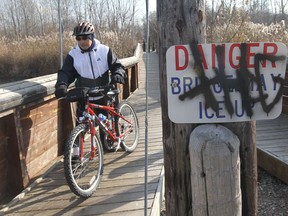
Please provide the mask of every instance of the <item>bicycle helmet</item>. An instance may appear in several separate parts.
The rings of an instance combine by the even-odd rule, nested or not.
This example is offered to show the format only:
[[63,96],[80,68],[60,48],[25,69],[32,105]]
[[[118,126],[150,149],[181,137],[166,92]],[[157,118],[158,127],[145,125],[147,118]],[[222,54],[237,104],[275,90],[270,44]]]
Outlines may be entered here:
[[87,22],[81,22],[74,28],[73,32],[73,36],[85,35],[89,35],[94,33],[94,27],[91,23]]

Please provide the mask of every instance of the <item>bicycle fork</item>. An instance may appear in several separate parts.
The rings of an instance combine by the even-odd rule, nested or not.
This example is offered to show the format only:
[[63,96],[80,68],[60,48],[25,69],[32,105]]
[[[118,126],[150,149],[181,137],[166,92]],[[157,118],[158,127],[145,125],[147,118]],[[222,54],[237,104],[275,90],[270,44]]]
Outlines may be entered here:
[[91,160],[95,157],[96,153],[96,142],[95,144],[96,131],[94,126],[92,122],[93,121],[89,121],[90,132],[91,138],[91,145],[90,160]]

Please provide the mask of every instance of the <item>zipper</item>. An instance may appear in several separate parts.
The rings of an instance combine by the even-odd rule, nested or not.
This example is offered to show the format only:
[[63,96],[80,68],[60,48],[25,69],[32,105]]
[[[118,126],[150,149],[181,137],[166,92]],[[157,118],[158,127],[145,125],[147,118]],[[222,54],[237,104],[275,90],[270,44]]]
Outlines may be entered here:
[[94,70],[92,62],[91,54],[89,51],[88,55],[89,53],[89,58],[91,67],[92,73],[94,80],[97,79],[95,77]]

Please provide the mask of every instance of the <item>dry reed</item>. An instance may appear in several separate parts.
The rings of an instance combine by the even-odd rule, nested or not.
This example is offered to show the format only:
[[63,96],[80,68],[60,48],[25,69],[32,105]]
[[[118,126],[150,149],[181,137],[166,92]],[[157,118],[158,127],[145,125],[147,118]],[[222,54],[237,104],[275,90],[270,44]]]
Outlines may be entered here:
[[[0,83],[15,81],[56,73],[60,67],[60,51],[59,38],[57,33],[52,33],[48,35],[40,37],[28,37],[23,39],[11,40],[5,37],[0,38]],[[101,34],[101,42],[111,47],[118,57],[121,58],[127,57],[133,55],[133,46],[129,39],[123,41],[115,34],[109,32]],[[71,32],[63,32],[63,57],[65,58],[68,52],[76,43],[74,38]]]

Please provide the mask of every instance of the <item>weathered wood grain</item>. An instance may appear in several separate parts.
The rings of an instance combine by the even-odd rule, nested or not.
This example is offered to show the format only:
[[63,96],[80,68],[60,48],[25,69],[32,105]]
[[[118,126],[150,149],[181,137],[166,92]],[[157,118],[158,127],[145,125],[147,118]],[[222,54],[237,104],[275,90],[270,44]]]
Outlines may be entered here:
[[240,182],[240,163],[239,148],[240,142],[236,135],[234,134],[228,129],[220,125],[208,124],[197,127],[191,134],[189,144],[189,148],[191,168],[191,179],[192,201],[192,212],[193,216],[212,215],[221,215],[226,216],[235,215],[242,216],[242,208]]

